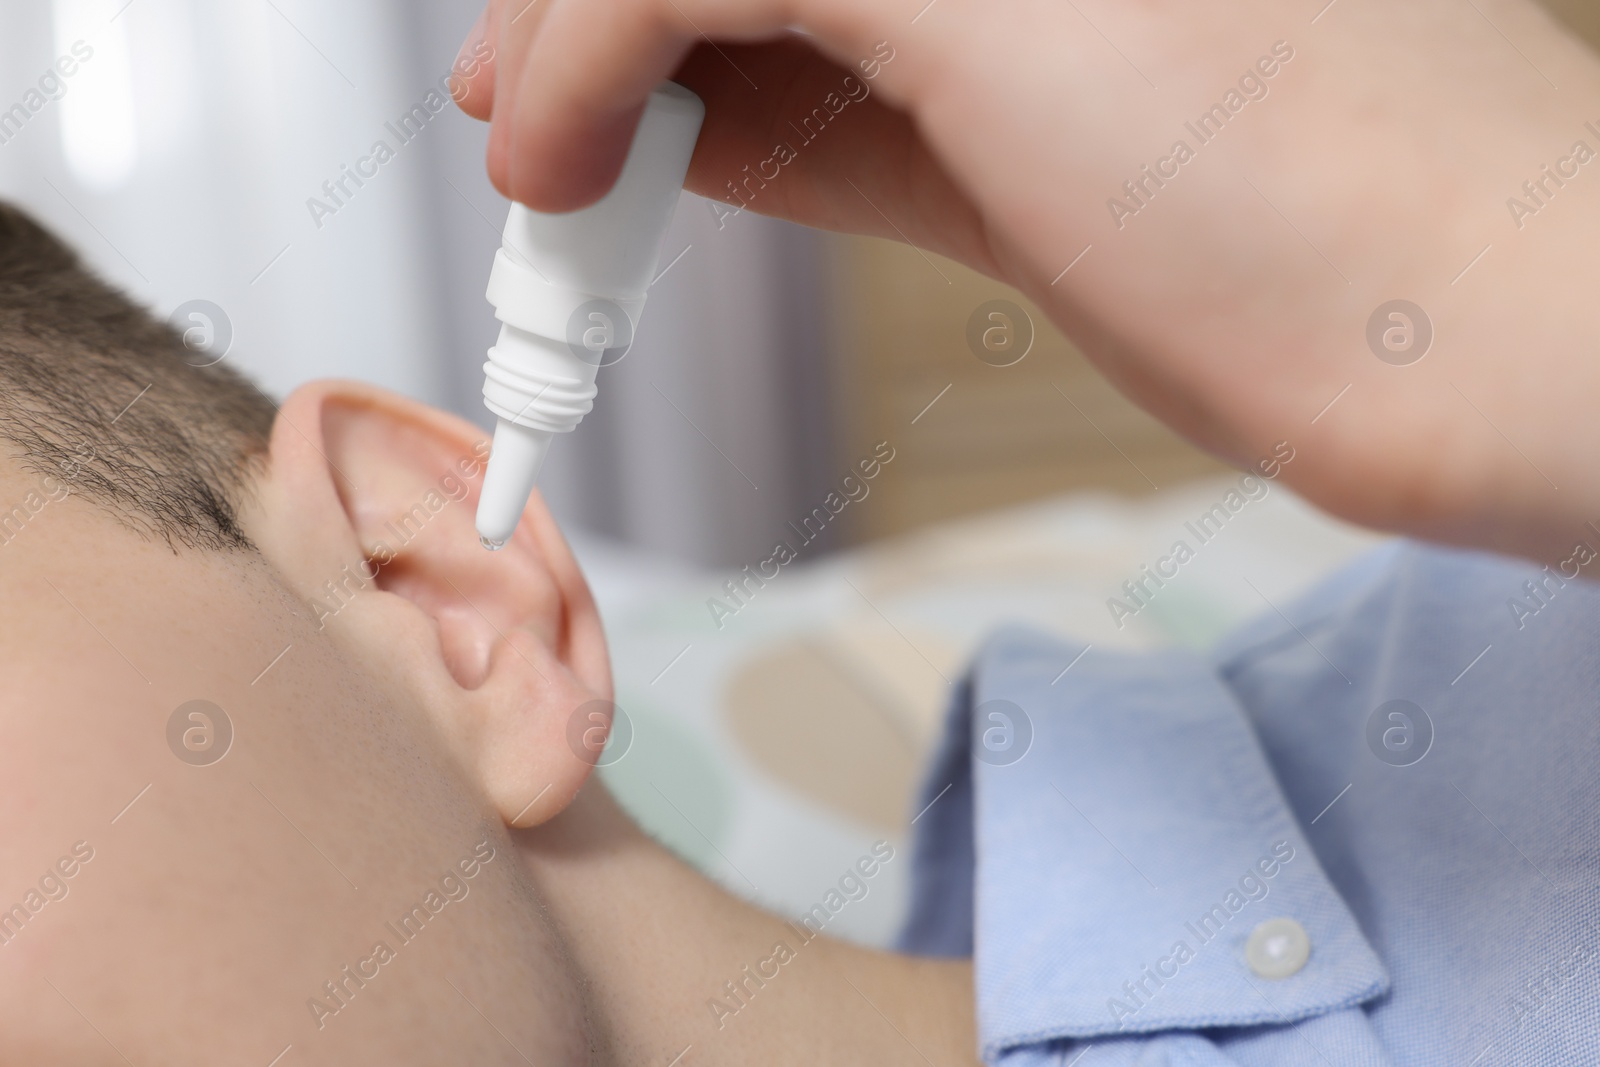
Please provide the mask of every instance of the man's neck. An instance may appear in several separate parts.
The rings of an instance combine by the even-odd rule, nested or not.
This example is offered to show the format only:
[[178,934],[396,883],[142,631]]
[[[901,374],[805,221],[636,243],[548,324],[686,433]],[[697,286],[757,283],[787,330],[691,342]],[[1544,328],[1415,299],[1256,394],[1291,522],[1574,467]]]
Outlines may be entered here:
[[860,948],[790,925],[727,894],[646,837],[597,782],[591,782],[568,810],[541,828],[515,833],[518,851],[585,986],[597,1064],[740,1064],[897,1063],[972,1064],[976,1062],[971,962],[926,960]]

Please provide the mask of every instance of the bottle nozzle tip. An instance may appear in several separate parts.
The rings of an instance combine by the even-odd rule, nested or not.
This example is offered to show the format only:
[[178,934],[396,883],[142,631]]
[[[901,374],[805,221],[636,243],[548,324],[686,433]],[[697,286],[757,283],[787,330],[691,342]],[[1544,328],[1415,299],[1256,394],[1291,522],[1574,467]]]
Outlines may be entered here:
[[494,433],[492,450],[487,462],[474,523],[482,546],[492,552],[503,548],[513,535],[528,501],[552,436],[551,432],[522,427],[501,418]]

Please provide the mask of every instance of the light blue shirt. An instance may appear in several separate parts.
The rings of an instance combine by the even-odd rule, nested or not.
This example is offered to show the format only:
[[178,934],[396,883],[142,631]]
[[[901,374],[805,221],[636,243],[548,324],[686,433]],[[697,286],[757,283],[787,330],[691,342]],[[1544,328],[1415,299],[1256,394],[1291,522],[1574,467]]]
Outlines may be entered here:
[[[1401,542],[1368,555],[1299,602],[1268,614],[1204,659],[1187,652],[1117,655],[1014,629],[988,641],[952,704],[948,730],[917,805],[913,905],[901,946],[912,952],[974,956],[981,1051],[987,1063],[1009,1067],[1235,1065],[1242,1067],[1589,1065],[1600,1063],[1600,587],[1516,561]],[[1275,919],[1292,919],[1309,939],[1310,956],[1292,976],[1264,977],[1247,945],[1254,930]]]

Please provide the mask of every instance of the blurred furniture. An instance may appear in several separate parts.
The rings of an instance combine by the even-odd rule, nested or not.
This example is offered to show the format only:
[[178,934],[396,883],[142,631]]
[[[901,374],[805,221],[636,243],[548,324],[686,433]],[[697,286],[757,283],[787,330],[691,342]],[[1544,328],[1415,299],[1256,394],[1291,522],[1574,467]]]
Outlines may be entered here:
[[[1139,495],[1225,469],[1122,397],[1035,306],[1009,287],[945,259],[906,246],[871,238],[840,238],[833,246],[838,362],[834,374],[843,461],[869,451],[873,441],[888,439],[898,452],[892,468],[874,487],[874,504],[856,510],[852,537],[863,540],[897,533],[934,520],[973,513],[1070,489],[1103,489]],[[984,362],[969,342],[969,318],[993,300],[1011,301],[1025,314],[1014,323],[980,316],[996,350]],[[1031,349],[1016,363],[1004,367],[1006,330],[1017,331],[1010,344],[1024,344],[1031,329]]]

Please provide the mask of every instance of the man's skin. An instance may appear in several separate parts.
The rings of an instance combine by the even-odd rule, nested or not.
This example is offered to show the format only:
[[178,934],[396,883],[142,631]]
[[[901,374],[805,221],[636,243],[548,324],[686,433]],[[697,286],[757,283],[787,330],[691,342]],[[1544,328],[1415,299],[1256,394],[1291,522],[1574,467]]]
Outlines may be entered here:
[[[974,1063],[971,965],[913,960],[818,939],[804,946],[781,921],[732,899],[647,839],[612,803],[567,740],[568,721],[589,701],[610,696],[609,668],[596,608],[563,540],[537,499],[507,549],[486,554],[471,531],[478,478],[459,476],[482,436],[462,422],[370,387],[328,382],[299,389],[284,405],[242,524],[263,557],[179,549],[144,541],[78,495],[47,503],[0,551],[0,669],[8,683],[0,693],[0,909],[16,904],[82,842],[64,898],[49,900],[0,943],[0,1065],[271,1063],[381,1064],[665,1064],[691,1045],[682,1063]],[[169,749],[167,723],[175,708],[199,698],[222,707],[235,729],[231,747],[217,763],[190,766]],[[349,579],[412,509],[451,477],[472,490],[437,509],[371,583]],[[797,955],[721,1028],[705,1005],[785,939]],[[403,941],[394,925],[449,873],[456,892]],[[0,502],[50,490],[10,458],[0,462]],[[393,958],[370,963],[381,940]]]
[[[895,57],[879,67],[867,102],[852,105],[752,200],[749,209],[825,228],[910,240],[1015,285],[1038,303],[1126,393],[1201,446],[1245,466],[1289,439],[1298,457],[1284,477],[1327,511],[1367,525],[1558,561],[1600,516],[1600,422],[1589,415],[1600,386],[1600,312],[1589,293],[1600,228],[1600,183],[1589,166],[1538,202],[1521,189],[1581,139],[1600,152],[1586,120],[1600,120],[1600,63],[1528,0],[1298,1],[815,0],[493,0],[467,44],[487,37],[495,52],[457,95],[468,114],[491,119],[488,170],[502,192],[541,210],[568,210],[601,196],[619,168],[638,107],[653,84],[673,74],[707,100],[708,116],[686,184],[694,192],[733,201],[728,185],[795,135],[792,127],[885,41]],[[1399,297],[1421,304],[1437,330],[1432,352],[1413,366],[1390,366],[1367,349],[1365,324],[1378,305]],[[1295,54],[1213,141],[1203,145],[1185,130],[1280,40]],[[1107,203],[1183,137],[1197,156],[1119,227]],[[1506,202],[1548,203],[1519,227]]]

